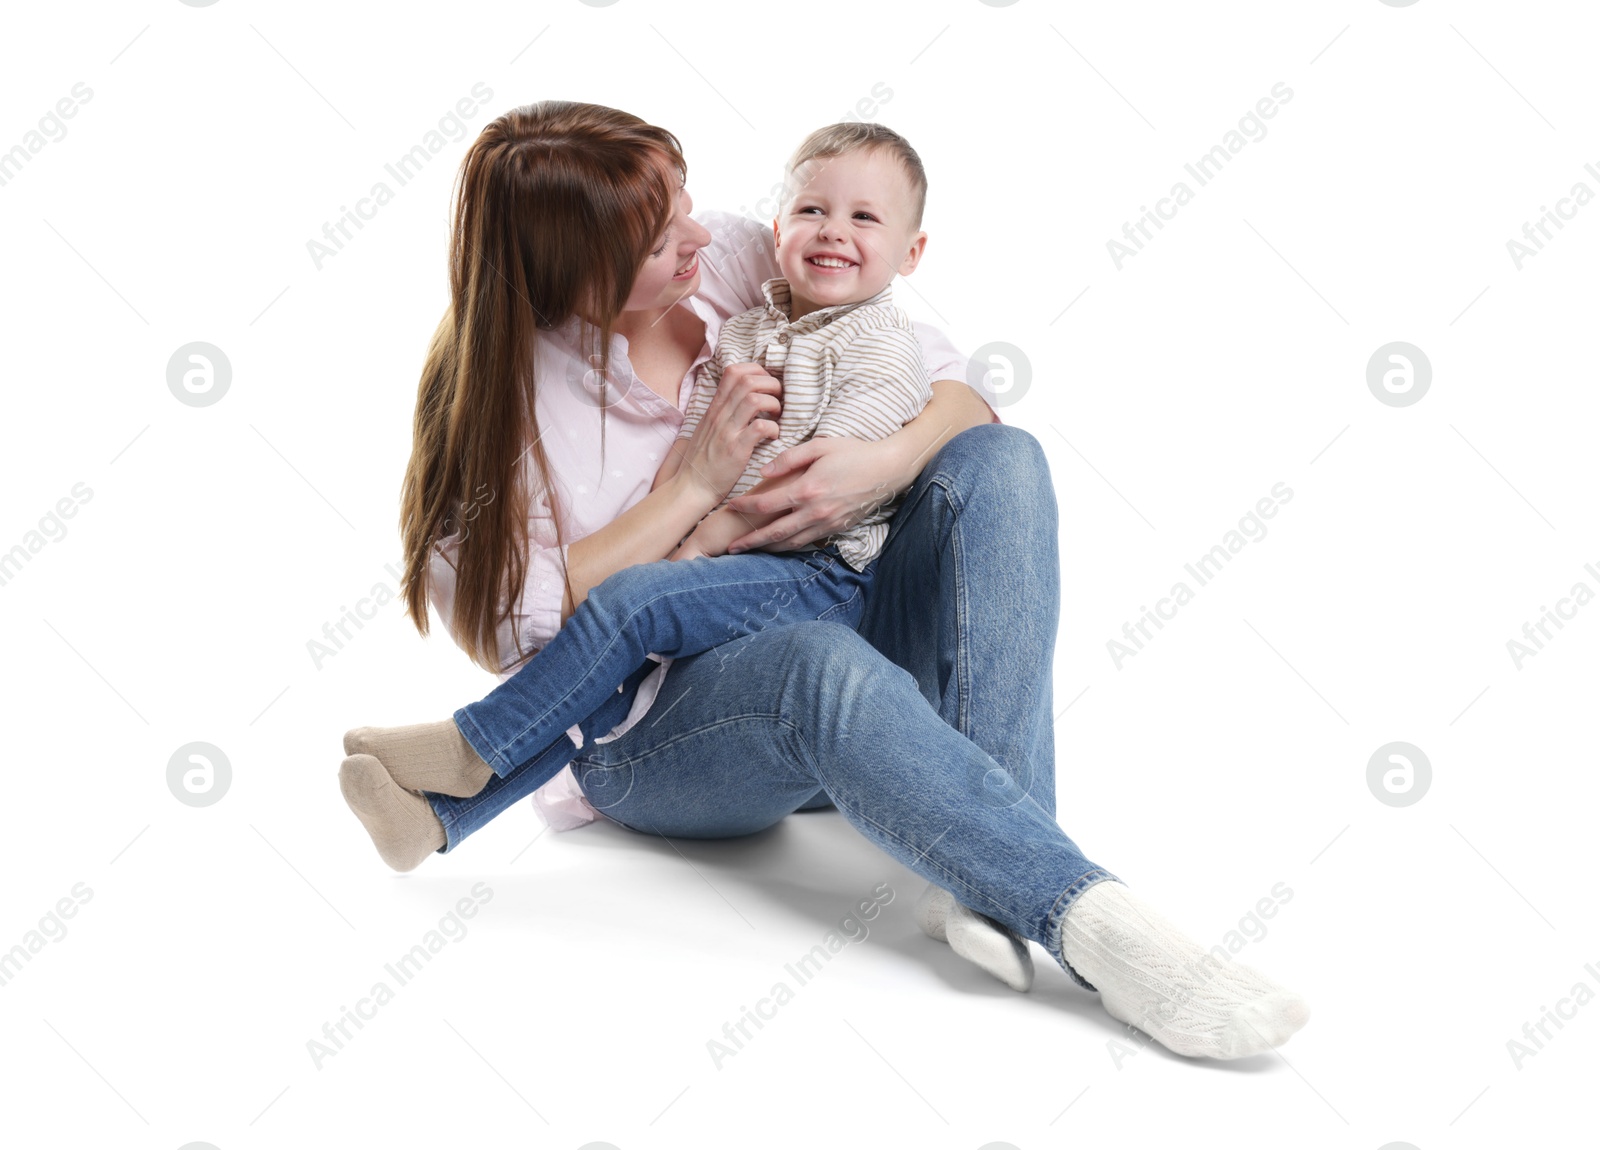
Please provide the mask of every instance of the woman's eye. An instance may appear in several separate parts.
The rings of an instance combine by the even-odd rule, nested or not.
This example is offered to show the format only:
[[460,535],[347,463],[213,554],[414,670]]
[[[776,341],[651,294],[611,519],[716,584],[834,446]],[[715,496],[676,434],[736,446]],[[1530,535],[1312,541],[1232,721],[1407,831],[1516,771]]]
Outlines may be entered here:
[[667,244],[663,242],[662,246],[651,253],[652,257],[659,257],[665,252]]

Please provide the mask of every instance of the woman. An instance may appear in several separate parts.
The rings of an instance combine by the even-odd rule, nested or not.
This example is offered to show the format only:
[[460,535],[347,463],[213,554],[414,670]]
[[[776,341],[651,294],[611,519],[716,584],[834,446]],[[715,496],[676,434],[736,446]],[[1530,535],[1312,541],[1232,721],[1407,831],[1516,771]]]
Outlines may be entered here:
[[[695,657],[642,666],[579,732],[572,774],[589,807],[638,832],[724,838],[763,830],[791,812],[831,804],[881,849],[953,896],[923,907],[925,930],[991,922],[1041,945],[1118,1020],[1140,1027],[1178,1054],[1236,1059],[1281,1044],[1307,1020],[1305,1001],[1242,964],[1218,962],[1079,850],[1055,822],[1051,665],[1058,609],[1055,499],[1042,449],[1028,433],[992,422],[937,333],[927,333],[935,399],[917,418],[884,441],[810,440],[775,460],[769,479],[733,504],[742,513],[790,512],[728,548],[800,549],[857,521],[887,486],[903,492],[858,630],[822,618],[746,635]],[[452,307],[436,332],[422,380],[403,502],[408,613],[425,634],[429,594],[459,644],[481,665],[505,674],[549,639],[593,587],[627,566],[662,559],[732,487],[781,406],[781,384],[758,371],[725,380],[690,441],[679,475],[651,491],[648,482],[681,421],[680,404],[723,319],[752,305],[772,267],[770,245],[728,216],[692,220],[677,139],[625,113],[589,105],[549,102],[512,110],[486,127],[462,163],[450,253]],[[460,732],[442,724],[352,732],[340,778],[348,801],[393,866],[448,848],[526,793],[518,777],[466,780]],[[607,421],[619,442],[606,460]]]

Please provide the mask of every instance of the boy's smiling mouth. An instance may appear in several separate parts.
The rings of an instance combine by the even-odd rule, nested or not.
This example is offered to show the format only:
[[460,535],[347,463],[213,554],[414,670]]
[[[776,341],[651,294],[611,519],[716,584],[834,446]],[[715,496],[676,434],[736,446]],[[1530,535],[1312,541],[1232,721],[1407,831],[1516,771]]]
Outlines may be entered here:
[[849,270],[859,266],[854,262],[836,255],[816,255],[806,257],[806,262],[811,266],[827,272],[839,272]]

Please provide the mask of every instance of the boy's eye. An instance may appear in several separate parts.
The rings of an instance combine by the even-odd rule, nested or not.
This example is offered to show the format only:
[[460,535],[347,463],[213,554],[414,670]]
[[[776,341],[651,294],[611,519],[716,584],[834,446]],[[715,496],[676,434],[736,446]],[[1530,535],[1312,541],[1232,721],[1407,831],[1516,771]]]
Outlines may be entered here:
[[855,214],[857,218],[862,218],[876,222],[876,217],[865,211],[860,211]]

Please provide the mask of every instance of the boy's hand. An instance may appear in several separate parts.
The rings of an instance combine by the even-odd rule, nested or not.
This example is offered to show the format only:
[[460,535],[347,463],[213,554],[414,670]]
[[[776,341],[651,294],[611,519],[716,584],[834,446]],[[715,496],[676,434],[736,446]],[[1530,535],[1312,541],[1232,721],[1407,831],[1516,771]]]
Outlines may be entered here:
[[681,542],[677,548],[666,557],[669,561],[686,561],[709,556],[692,535]]

